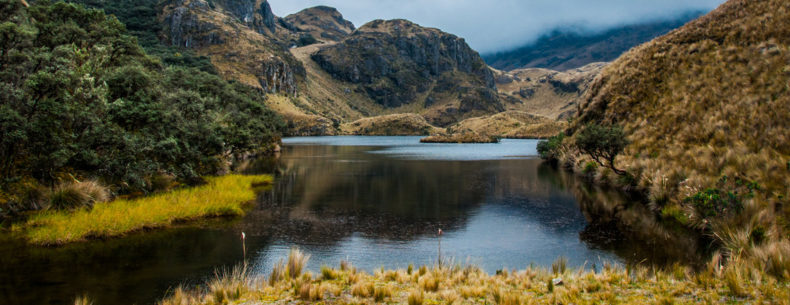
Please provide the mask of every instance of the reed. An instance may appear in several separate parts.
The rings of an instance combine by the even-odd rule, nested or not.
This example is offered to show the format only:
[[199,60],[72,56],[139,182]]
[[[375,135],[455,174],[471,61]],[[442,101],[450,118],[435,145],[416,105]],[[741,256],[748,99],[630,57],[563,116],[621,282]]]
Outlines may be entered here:
[[108,238],[120,236],[140,230],[170,226],[174,223],[202,218],[228,216],[239,216],[245,214],[243,205],[255,199],[256,193],[252,186],[271,182],[273,178],[269,176],[226,175],[221,177],[209,178],[206,185],[167,192],[132,200],[122,199],[109,202],[95,204],[92,210],[64,211],[49,211],[34,215],[25,223],[14,228],[22,232],[31,243],[39,245],[61,245],[96,238]]

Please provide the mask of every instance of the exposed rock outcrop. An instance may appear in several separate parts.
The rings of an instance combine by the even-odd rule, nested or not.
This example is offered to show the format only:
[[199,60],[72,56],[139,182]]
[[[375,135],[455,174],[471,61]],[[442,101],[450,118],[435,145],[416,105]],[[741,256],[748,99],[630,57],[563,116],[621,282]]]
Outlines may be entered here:
[[474,112],[497,112],[504,109],[499,100],[493,74],[476,52],[470,48],[462,38],[430,28],[425,28],[405,20],[376,20],[365,25],[337,44],[329,45],[312,55],[312,59],[334,78],[357,85],[356,90],[364,92],[376,102],[386,108],[395,108],[415,104],[426,108],[438,105],[447,107],[425,115],[431,122],[438,125],[447,125]]
[[163,4],[161,19],[164,25],[163,40],[174,46],[192,49],[201,55],[208,56],[219,73],[225,78],[239,81],[252,86],[260,88],[265,92],[292,95],[298,94],[299,83],[304,80],[305,74],[303,66],[287,50],[289,31],[278,27],[277,19],[266,0],[171,0]]
[[355,26],[349,21],[345,19],[341,13],[334,8],[325,6],[316,6],[318,7],[309,8],[283,18],[288,24],[292,25],[295,30],[308,35],[317,41],[339,41],[351,34],[355,30]]

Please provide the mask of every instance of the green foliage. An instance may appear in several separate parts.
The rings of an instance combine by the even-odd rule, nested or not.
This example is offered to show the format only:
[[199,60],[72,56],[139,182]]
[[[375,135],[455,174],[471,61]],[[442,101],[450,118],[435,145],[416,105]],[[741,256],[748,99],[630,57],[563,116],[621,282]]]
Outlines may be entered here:
[[0,67],[0,131],[4,135],[0,140],[0,187],[18,177],[31,176],[45,183],[53,183],[60,172],[76,172],[99,177],[107,183],[119,185],[125,190],[149,188],[149,177],[156,175],[171,175],[179,179],[188,179],[216,172],[227,156],[261,148],[275,140],[282,124],[279,118],[265,106],[262,92],[193,68],[165,67],[155,58],[149,57],[118,20],[99,11],[61,2],[37,1],[28,8],[22,7],[17,0],[0,0],[0,7],[4,8],[0,22]]
[[208,57],[195,55],[191,50],[184,50],[163,44],[158,36],[163,29],[162,23],[158,19],[158,14],[161,7],[160,0],[130,0],[118,1],[96,0],[67,0],[68,2],[81,4],[87,7],[102,10],[108,15],[113,15],[126,26],[127,32],[138,39],[139,43],[148,54],[159,57],[164,64],[188,68],[195,68],[205,72],[217,74]]
[[616,156],[623,152],[625,148],[629,143],[622,128],[618,126],[606,127],[595,124],[589,124],[576,135],[576,145],[581,151],[591,156],[596,162],[602,166],[606,166],[610,168],[616,173],[620,175],[626,174],[625,172],[616,168],[615,163]]
[[589,174],[595,173],[598,168],[598,164],[596,162],[592,161],[585,163],[585,165],[582,173]]
[[546,160],[555,161],[559,156],[560,150],[562,143],[565,138],[565,134],[560,132],[557,136],[551,137],[545,141],[540,141],[537,145],[537,150],[541,157]]
[[[733,179],[727,176],[723,176],[718,182],[715,188],[709,188],[686,198],[684,201],[691,204],[699,215],[706,218],[711,217],[715,217],[730,216],[743,210],[744,201],[755,197],[755,192],[761,189],[760,185],[755,182],[745,180],[738,178]],[[755,237],[760,239],[760,236]]]

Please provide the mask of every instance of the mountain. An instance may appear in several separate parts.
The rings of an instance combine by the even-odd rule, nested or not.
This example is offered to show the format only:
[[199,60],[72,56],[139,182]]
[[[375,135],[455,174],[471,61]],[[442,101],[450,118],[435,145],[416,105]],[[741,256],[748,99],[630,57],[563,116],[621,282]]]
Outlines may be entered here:
[[351,34],[357,28],[349,21],[344,19],[341,13],[334,8],[325,6],[319,6],[311,8],[305,9],[297,13],[285,17],[284,21],[291,25],[293,29],[306,34],[305,38],[301,38],[303,42],[302,45],[313,43],[321,41],[339,41]]
[[[632,176],[636,185],[648,191],[656,208],[684,223],[710,229],[724,245],[741,236],[769,236],[773,238],[786,237],[790,226],[786,220],[790,210],[790,141],[790,2],[782,0],[730,0],[712,12],[666,35],[633,49],[605,68],[587,92],[580,106],[580,116],[571,126],[569,134],[579,131],[590,123],[622,126],[630,142],[616,162]],[[588,158],[571,152],[563,159],[572,167],[582,171]],[[720,215],[723,222],[707,220],[710,215]],[[750,239],[746,243],[761,244]]]
[[557,120],[568,120],[576,115],[578,105],[586,91],[595,78],[607,64],[603,63],[592,63],[582,67],[562,72],[539,68],[528,68],[509,71],[495,71],[497,84],[500,94],[503,98],[506,109],[511,110],[521,111]]
[[510,70],[522,68],[543,68],[561,71],[577,68],[596,62],[608,62],[612,61],[631,48],[665,34],[700,16],[702,12],[690,12],[674,19],[622,26],[610,29],[600,33],[591,34],[568,29],[557,29],[544,35],[534,42],[513,50],[492,54],[488,54],[483,57],[488,64],[497,69],[504,70]]
[[[86,5],[102,9],[117,16],[142,43],[148,52],[160,56],[165,64],[194,67],[255,88],[266,96],[267,105],[287,121],[286,135],[383,134],[421,134],[443,132],[448,127],[470,118],[484,117],[500,123],[502,116],[492,117],[503,111],[520,111],[553,119],[564,119],[575,112],[576,100],[584,90],[586,82],[558,72],[548,70],[503,72],[490,69],[477,52],[470,48],[464,39],[437,29],[423,27],[406,20],[376,20],[357,28],[334,8],[321,6],[306,9],[282,18],[275,15],[266,0],[131,0],[125,1],[73,0]],[[520,114],[505,116],[525,125],[539,121]],[[594,73],[586,73],[588,79],[594,77]]]
[[333,78],[353,85],[353,91],[361,92],[386,109],[407,108],[421,112],[431,124],[444,126],[469,116],[502,111],[496,89],[493,74],[477,52],[471,49],[462,38],[431,28],[426,28],[405,20],[375,20],[361,27],[350,36],[336,44],[324,46],[310,57],[314,61]]

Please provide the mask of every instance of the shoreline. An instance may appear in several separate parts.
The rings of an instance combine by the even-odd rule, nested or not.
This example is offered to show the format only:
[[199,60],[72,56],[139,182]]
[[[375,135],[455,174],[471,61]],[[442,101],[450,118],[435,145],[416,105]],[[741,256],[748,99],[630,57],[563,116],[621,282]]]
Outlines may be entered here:
[[13,225],[10,231],[23,237],[29,244],[39,246],[60,246],[71,243],[100,239],[116,238],[137,232],[163,228],[182,223],[211,218],[244,216],[245,207],[250,201],[254,200],[259,188],[270,186],[274,178],[269,175],[246,176],[242,175],[227,175],[218,177],[210,177],[206,185],[175,190],[129,200],[123,199],[96,204],[91,210],[83,209],[72,212],[65,211],[53,212],[45,211],[31,215],[26,221]]

